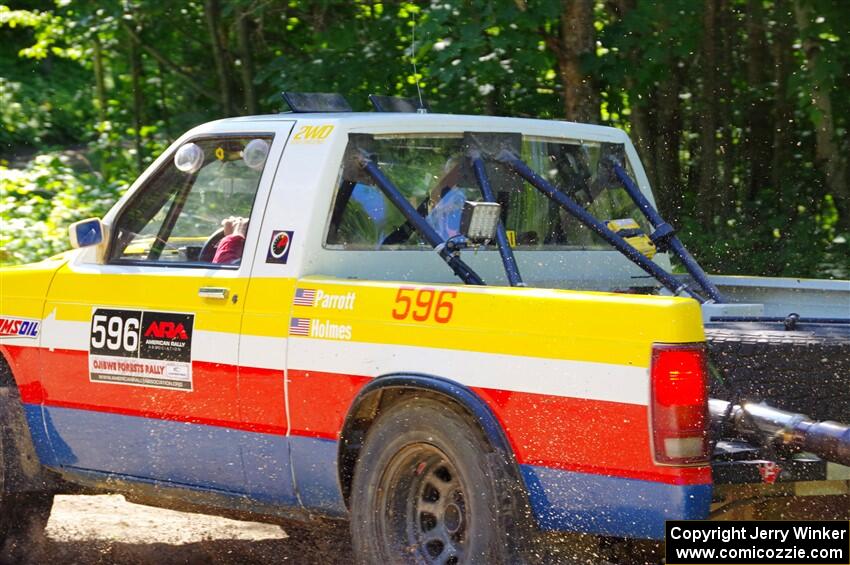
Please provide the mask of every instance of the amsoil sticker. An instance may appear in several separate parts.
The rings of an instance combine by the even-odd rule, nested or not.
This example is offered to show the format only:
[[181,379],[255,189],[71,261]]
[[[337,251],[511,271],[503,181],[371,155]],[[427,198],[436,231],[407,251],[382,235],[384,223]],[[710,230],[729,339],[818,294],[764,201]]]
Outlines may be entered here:
[[41,320],[15,318],[2,316],[0,319],[0,337],[12,337],[37,338],[40,327]]
[[267,263],[274,263],[285,264],[288,258],[294,233],[293,231],[275,230],[272,234],[266,260]]
[[192,391],[191,350],[194,314],[96,308],[92,315],[89,356],[89,375],[91,381]]

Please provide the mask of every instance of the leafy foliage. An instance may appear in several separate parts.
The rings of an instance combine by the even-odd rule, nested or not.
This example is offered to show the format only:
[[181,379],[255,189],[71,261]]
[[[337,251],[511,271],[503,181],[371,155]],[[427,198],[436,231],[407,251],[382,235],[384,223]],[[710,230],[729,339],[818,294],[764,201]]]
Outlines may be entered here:
[[[689,0],[593,0],[589,20],[567,11],[578,3],[549,0],[405,2],[345,1],[189,0],[185,2],[28,0],[0,8],[0,153],[13,163],[2,168],[2,261],[16,262],[41,258],[63,247],[61,229],[68,221],[101,212],[170,141],[195,124],[229,115],[281,111],[280,90],[342,91],[357,110],[368,110],[367,93],[417,96],[417,84],[435,111],[571,119],[566,101],[578,85],[568,83],[570,65],[577,63],[596,98],[590,100],[600,123],[627,129],[635,141],[663,214],[679,228],[687,246],[713,272],[846,277],[850,256],[850,191],[847,184],[850,149],[850,98],[839,95],[850,88],[850,25],[843,0],[728,0],[702,3]],[[570,52],[570,40],[581,31],[593,34],[595,53]]]
[[0,263],[14,263],[35,261],[68,249],[67,228],[73,222],[83,218],[103,215],[113,204],[116,196],[126,189],[128,185],[106,182],[98,175],[88,172],[81,172],[71,167],[69,155],[47,154],[36,157],[23,169],[13,169],[0,164],[0,215],[3,219],[0,229]]

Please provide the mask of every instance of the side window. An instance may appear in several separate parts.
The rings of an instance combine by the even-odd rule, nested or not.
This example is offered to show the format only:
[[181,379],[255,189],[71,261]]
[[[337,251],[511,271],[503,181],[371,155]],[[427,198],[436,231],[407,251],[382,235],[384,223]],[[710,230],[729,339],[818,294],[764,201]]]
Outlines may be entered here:
[[[465,200],[480,200],[480,192],[467,159],[463,158],[462,141],[460,137],[391,137],[374,139],[374,151],[382,171],[392,180],[399,190],[436,231],[445,239],[459,234],[461,214]],[[340,184],[337,193],[326,240],[329,247],[364,250],[387,248],[429,248],[401,213],[383,194],[370,177],[343,164]]]
[[[632,218],[638,222],[647,234],[649,228],[644,219],[607,164],[612,157],[625,164],[628,174],[634,176],[626,159],[624,145],[591,141],[540,139],[525,137],[522,143],[521,157],[536,172],[564,191],[595,217],[603,221]],[[506,230],[512,233],[518,248],[538,250],[600,249],[609,251],[610,245],[526,182],[518,190],[500,194]]]
[[[410,203],[444,239],[458,235],[464,202],[482,200],[481,192],[464,149],[464,139],[460,136],[375,135],[365,140],[348,142],[356,149],[369,151],[381,169]],[[589,212],[604,222],[632,218],[648,233],[644,218],[612,172],[611,162],[624,163],[627,171],[632,174],[626,158],[624,144],[524,136],[516,149],[524,161],[537,173],[566,192]],[[374,184],[374,180],[360,168],[345,162],[341,166],[340,181],[325,242],[329,248],[364,250],[395,248],[429,248],[412,226]],[[514,247],[521,250],[552,250],[611,249],[608,244],[532,186],[504,166],[489,162],[487,166],[488,176],[496,198],[502,207],[502,220]]]
[[116,222],[110,261],[159,264],[193,264],[223,266],[238,265],[241,259],[245,236],[261,176],[273,137],[269,135],[247,135],[197,139],[183,144],[140,190]]

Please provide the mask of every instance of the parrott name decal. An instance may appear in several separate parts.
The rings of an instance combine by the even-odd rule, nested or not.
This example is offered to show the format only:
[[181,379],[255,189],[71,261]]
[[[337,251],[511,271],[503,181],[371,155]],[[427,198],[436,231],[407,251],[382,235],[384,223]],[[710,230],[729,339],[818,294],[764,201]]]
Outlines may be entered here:
[[353,310],[355,305],[356,297],[356,293],[352,291],[339,294],[325,292],[321,289],[299,288],[296,289],[293,301],[293,305],[298,306],[306,306],[324,309],[343,310]]
[[37,338],[40,328],[41,320],[6,317],[4,316],[0,318],[0,337],[10,337]]
[[192,373],[191,356],[194,314],[96,308],[92,314],[89,355],[89,377],[92,382],[121,384],[192,391]]

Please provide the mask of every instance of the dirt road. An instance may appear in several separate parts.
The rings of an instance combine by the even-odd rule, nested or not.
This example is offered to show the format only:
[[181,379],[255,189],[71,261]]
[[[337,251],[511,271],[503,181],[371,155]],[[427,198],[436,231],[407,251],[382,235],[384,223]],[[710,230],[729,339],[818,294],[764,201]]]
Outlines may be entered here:
[[266,564],[270,563],[327,564],[351,562],[349,543],[343,532],[318,534],[302,531],[291,531],[291,537],[280,526],[164,510],[128,503],[120,496],[57,496],[47,530],[48,542],[41,555],[32,555],[32,563],[91,565],[125,565]]

